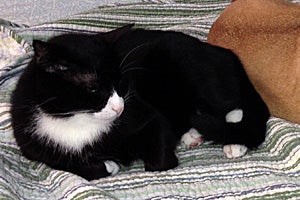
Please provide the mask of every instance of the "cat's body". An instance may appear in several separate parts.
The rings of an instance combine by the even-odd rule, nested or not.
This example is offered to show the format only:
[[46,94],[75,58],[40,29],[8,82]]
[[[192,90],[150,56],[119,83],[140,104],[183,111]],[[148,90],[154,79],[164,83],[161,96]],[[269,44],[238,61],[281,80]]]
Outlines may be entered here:
[[[92,36],[82,35],[67,35],[54,38],[47,43],[34,41],[35,56],[20,79],[12,99],[12,119],[15,137],[25,156],[33,160],[41,161],[56,169],[69,171],[89,179],[93,179],[116,173],[118,167],[116,163],[126,165],[139,158],[144,161],[146,170],[153,171],[167,170],[176,167],[179,163],[173,151],[181,136],[191,128],[196,128],[206,140],[211,140],[223,144],[241,144],[250,148],[257,147],[264,139],[266,122],[269,116],[268,110],[250,83],[237,57],[231,51],[200,42],[194,38],[181,33],[132,29],[128,26],[111,32]],[[232,119],[230,112],[239,110],[238,119]]]

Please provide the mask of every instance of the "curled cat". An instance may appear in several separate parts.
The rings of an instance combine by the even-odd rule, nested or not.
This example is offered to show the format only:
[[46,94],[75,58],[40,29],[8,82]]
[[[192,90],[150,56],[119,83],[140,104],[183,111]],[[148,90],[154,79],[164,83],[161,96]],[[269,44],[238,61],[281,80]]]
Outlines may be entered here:
[[173,151],[185,132],[184,138],[198,137],[200,132],[204,139],[225,145],[224,150],[227,157],[240,157],[233,152],[236,146],[243,152],[249,148],[255,148],[263,142],[265,137],[265,128],[269,113],[264,103],[249,81],[238,58],[229,50],[202,42],[195,38],[178,32],[135,29],[130,25],[105,33],[100,33],[95,35],[67,34],[55,37],[46,42],[34,40],[33,45],[35,54],[32,60],[21,76],[11,99],[11,108],[12,124],[15,138],[24,156],[32,160],[42,162],[55,169],[71,172],[90,180],[116,174],[120,165],[127,165],[138,159],[143,160],[146,171],[159,171],[171,169],[178,165],[178,159]]

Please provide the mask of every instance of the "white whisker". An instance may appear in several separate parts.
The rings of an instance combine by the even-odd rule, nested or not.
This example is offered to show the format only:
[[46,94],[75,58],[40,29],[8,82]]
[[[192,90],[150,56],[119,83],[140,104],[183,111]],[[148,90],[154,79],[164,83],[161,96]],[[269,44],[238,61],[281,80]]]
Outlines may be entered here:
[[128,57],[136,50],[145,45],[147,43],[142,43],[142,44],[135,47],[128,52],[124,57],[121,62],[119,66],[121,70],[123,66],[123,65]]
[[122,73],[123,75],[124,71],[126,71],[126,68],[130,66],[136,62],[137,61],[133,61],[131,62],[126,65],[122,67],[121,73]]
[[128,72],[130,71],[137,70],[145,70],[146,72],[146,69],[139,67],[134,67],[136,68],[131,68],[126,70],[122,72],[122,76],[123,75]]
[[51,115],[71,115],[83,113],[88,113],[97,112],[94,110],[77,110],[69,112],[55,113],[51,113]]
[[124,101],[127,102],[128,102],[128,100],[136,95],[135,90],[134,91],[133,86],[129,87],[129,88],[127,92],[124,97]]
[[40,106],[45,104],[48,103],[48,102],[53,100],[57,98],[58,97],[52,97],[39,104],[36,106],[40,107]]

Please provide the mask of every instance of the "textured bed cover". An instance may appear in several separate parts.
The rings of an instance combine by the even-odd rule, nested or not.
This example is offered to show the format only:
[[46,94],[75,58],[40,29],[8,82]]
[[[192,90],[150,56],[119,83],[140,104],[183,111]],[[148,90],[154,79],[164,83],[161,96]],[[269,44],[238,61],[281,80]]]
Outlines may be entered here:
[[0,183],[0,199],[56,200],[61,199],[208,199],[300,199],[300,126],[277,118],[270,118],[267,127],[267,137],[265,142],[258,150],[250,152],[242,158],[232,160],[226,159],[223,155],[221,146],[215,145],[204,145],[191,149],[177,148],[180,164],[177,168],[164,172],[144,172],[142,162],[135,162],[132,166],[124,168],[118,175],[89,182],[77,176],[67,172],[53,170],[42,164],[30,161],[22,156],[13,137],[9,111],[10,107],[9,98],[19,76],[33,54],[30,44],[33,39],[45,39],[58,34],[69,32],[94,33],[100,31],[106,31],[134,21],[137,27],[181,31],[205,41],[210,27],[225,7],[229,4],[229,0],[206,0],[198,1],[188,0],[190,1],[156,2],[145,2],[130,4],[106,5],[84,13],[73,15],[65,19],[28,27],[18,27],[10,23],[0,26]]

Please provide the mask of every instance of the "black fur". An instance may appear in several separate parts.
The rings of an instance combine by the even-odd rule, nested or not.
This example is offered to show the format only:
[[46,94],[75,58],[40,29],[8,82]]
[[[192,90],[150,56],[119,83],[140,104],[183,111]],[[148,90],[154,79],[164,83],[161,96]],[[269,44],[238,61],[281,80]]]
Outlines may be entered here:
[[[109,175],[103,162],[107,160],[112,160],[120,164],[127,165],[137,159],[142,159],[145,164],[145,169],[149,171],[158,171],[171,169],[179,164],[174,152],[176,145],[182,135],[192,127],[196,128],[206,139],[222,144],[243,144],[250,148],[254,148],[263,142],[265,135],[265,128],[269,113],[265,105],[249,81],[238,58],[229,50],[207,44],[185,34],[171,31],[157,31],[134,29],[130,25],[111,32],[94,35],[77,35],[71,34],[55,37],[46,43],[34,40],[35,56],[21,77],[12,97],[12,123],[16,140],[24,155],[30,159],[43,162],[54,168],[72,172],[90,180]],[[33,119],[38,107],[48,114],[58,118],[72,117],[76,111],[86,111],[90,112],[99,111],[103,108],[112,92],[114,87],[122,97],[129,94],[130,98],[126,99],[124,111],[110,131],[91,145],[86,145],[81,152],[75,153],[69,152],[44,138],[37,137],[33,132],[35,125]],[[244,111],[243,121],[237,123],[226,123],[225,116],[228,112],[239,107]]]

